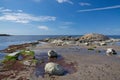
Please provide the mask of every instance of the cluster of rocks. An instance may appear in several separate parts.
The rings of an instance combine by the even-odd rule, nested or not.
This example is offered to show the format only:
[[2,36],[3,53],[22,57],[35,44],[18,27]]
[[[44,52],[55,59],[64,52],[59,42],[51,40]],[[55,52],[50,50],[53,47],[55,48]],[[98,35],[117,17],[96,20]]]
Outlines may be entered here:
[[108,39],[110,38],[106,36],[101,34],[91,33],[92,34],[87,34],[81,37],[80,36],[80,41],[87,42],[102,41],[110,40]]
[[33,46],[39,43],[40,42],[31,42],[33,43],[28,43],[16,45],[12,45],[8,46],[9,47],[3,50],[1,50],[1,52],[8,53],[12,53],[16,51],[17,50],[27,49],[26,48],[26,47]]
[[44,40],[43,41],[51,43],[57,46],[72,45],[82,45],[89,46],[89,45],[104,46],[108,44],[108,43],[120,41],[119,39],[112,39],[104,35],[95,33],[91,33],[93,34],[87,34],[81,37],[70,37],[72,36],[64,37],[52,38],[48,38]]
[[43,40],[39,40],[41,41],[50,43],[55,45],[58,46],[73,45],[82,46],[80,45],[89,46],[97,46],[95,47],[100,46],[114,45],[116,42],[120,42],[120,39],[116,39],[110,38],[107,36],[101,34],[93,33],[89,33],[91,34],[87,34],[80,37],[70,36],[65,36],[53,38],[48,38]]
[[[45,41],[53,44],[57,46],[72,45],[82,46],[80,45],[88,46],[105,46],[109,44],[110,42],[110,44],[115,42],[119,42],[120,40],[120,39],[112,39],[104,35],[95,33],[90,33],[92,34],[87,34],[81,37],[74,37],[70,36],[66,37],[53,38],[49,38],[48,40],[48,38],[42,41]],[[113,55],[117,54],[115,50],[111,48],[108,48],[106,51],[106,55]],[[90,48],[90,50],[92,49],[94,48]]]

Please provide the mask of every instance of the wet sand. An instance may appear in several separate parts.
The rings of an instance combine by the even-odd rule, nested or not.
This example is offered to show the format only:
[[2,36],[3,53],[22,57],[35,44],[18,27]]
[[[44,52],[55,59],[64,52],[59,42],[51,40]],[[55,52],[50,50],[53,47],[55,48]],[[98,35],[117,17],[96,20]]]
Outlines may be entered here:
[[[44,43],[44,45],[38,44],[37,46],[33,46],[29,47],[29,49],[35,51],[35,57],[38,61],[37,65],[33,67],[31,67],[19,68],[22,70],[18,72],[17,71],[16,72],[13,66],[13,68],[14,70],[12,70],[0,72],[0,79],[5,80],[5,79],[10,80],[120,80],[120,56],[116,55],[117,56],[109,56],[105,55],[105,52],[107,48],[112,48],[116,50],[119,55],[120,53],[120,46],[111,45],[105,46],[98,46],[92,50],[87,50],[92,46],[80,46],[72,45],[56,46],[52,44],[50,44]],[[62,76],[49,75],[44,72],[44,67],[47,62],[54,62],[60,64],[66,71],[64,75]],[[57,52],[59,56],[58,57],[57,59],[48,59],[47,53],[49,50],[53,50]],[[20,69],[18,68],[20,67],[16,66],[14,67]],[[1,77],[5,77],[4,79]],[[100,51],[100,52],[97,51],[101,50]],[[9,74],[11,75],[8,75]]]
[[[120,57],[118,56],[106,56],[105,53],[106,48],[111,46],[102,47],[98,47],[94,49],[96,50],[91,51],[93,50],[88,50],[87,47],[83,46],[57,46],[49,44],[47,44],[43,46],[37,46],[33,48],[30,48],[35,51],[37,56],[41,54],[42,53],[47,53],[48,50],[55,50],[58,54],[64,58],[63,65],[64,67],[64,64],[68,64],[72,63],[71,67],[75,67],[73,68],[67,67],[70,68],[65,70],[73,70],[72,74],[71,72],[70,74],[69,72],[62,76],[50,76],[46,74],[45,73],[44,77],[40,75],[39,74],[36,78],[34,74],[33,75],[31,78],[33,80],[120,80]],[[118,53],[119,53],[120,49],[120,47],[118,46],[112,46],[114,49],[115,48],[116,48]],[[97,50],[101,50],[101,53],[98,53],[96,52]],[[39,72],[41,70],[38,70],[38,74]],[[58,62],[59,64],[59,61]]]

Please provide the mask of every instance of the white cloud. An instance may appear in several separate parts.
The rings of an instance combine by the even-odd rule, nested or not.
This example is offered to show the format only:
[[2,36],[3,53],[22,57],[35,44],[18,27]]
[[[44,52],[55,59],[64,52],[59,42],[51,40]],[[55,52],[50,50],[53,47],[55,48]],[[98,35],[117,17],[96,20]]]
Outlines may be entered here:
[[[51,21],[55,21],[56,19],[56,17],[52,16],[36,16],[26,13],[25,14],[22,10],[12,11],[12,10],[8,12],[8,10],[6,9],[2,9],[0,8],[1,15],[0,18],[1,21],[8,21],[20,23],[28,23],[33,21],[38,22],[42,22]],[[3,10],[7,10],[5,11],[3,13]]]
[[55,0],[59,3],[65,3],[65,2],[70,4],[74,4],[72,1],[68,0]]
[[23,12],[23,10],[16,10],[19,12]]
[[0,12],[4,13],[5,12],[12,12],[12,10],[8,9],[3,8],[5,7],[0,7]]
[[44,30],[48,30],[50,29],[46,26],[38,26],[39,29]]
[[84,12],[97,11],[104,10],[113,9],[120,8],[120,5],[114,5],[116,6],[111,6],[99,8],[87,9],[82,10],[78,10],[78,12]]
[[84,2],[80,2],[79,5],[82,6],[90,6],[92,4]]

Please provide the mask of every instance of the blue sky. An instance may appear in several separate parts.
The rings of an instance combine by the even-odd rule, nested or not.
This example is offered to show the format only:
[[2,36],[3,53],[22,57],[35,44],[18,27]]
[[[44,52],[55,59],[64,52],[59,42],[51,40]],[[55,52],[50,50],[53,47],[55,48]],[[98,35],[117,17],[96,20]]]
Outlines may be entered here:
[[15,35],[78,35],[90,33],[100,33],[108,35],[120,35],[120,0],[0,0],[0,33],[5,33]]

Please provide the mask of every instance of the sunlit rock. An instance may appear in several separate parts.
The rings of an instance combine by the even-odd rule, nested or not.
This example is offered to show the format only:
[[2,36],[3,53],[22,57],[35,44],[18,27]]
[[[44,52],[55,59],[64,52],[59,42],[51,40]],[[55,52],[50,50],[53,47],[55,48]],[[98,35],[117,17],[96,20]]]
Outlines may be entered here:
[[47,63],[45,66],[45,68],[44,68],[46,73],[53,75],[63,75],[65,71],[62,66],[56,63],[50,62],[51,63]]
[[115,50],[111,48],[108,48],[106,52],[106,56],[107,54],[108,56],[111,55],[116,55],[117,54]]

